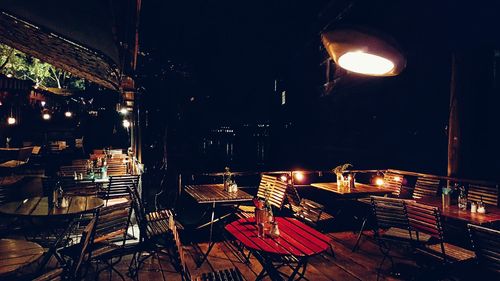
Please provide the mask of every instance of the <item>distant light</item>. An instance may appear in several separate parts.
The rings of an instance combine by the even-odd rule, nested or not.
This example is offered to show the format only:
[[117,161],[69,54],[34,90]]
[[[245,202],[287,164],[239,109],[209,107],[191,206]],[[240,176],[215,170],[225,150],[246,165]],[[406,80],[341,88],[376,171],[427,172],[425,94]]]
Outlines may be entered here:
[[130,122],[126,119],[124,119],[122,123],[123,127],[125,128],[129,128],[130,126]]
[[395,176],[394,179],[395,181],[400,182],[402,181],[402,178],[399,176]]
[[126,107],[122,107],[120,110],[120,113],[123,115],[127,115],[129,111],[128,110]]
[[0,106],[4,105],[3,104],[0,100]]
[[350,71],[357,73],[368,75],[384,75],[391,72],[394,68],[394,63],[388,59],[377,55],[367,53],[360,51],[353,52],[348,52],[339,57],[339,65],[343,68]]
[[305,177],[303,173],[301,172],[294,172],[294,176],[297,181],[303,181]]
[[43,108],[46,104],[46,102],[45,101],[41,101],[41,105]]
[[287,182],[288,180],[288,176],[286,175],[281,175],[280,180],[284,182]]
[[7,78],[11,78],[14,76],[10,73],[9,73],[7,74],[6,75]]
[[72,112],[70,111],[66,111],[65,113],[65,117],[70,118],[72,117]]
[[51,116],[49,113],[44,113],[42,116],[43,119],[46,120],[50,120]]
[[378,186],[380,186],[384,185],[384,181],[383,178],[379,177],[378,176],[375,180],[375,184]]
[[10,117],[7,119],[7,123],[10,125],[12,125],[16,123],[16,119],[14,117]]

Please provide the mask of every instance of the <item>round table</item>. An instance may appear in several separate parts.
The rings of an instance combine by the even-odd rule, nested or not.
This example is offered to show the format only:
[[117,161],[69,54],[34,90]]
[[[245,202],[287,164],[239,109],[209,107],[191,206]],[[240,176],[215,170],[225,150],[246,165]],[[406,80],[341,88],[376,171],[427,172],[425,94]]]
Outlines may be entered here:
[[17,216],[45,217],[50,216],[73,216],[94,211],[104,205],[104,201],[99,198],[88,196],[67,196],[68,206],[66,207],[57,208],[48,204],[48,197],[36,197],[28,198],[23,200],[6,203],[0,206],[0,213],[8,215]]
[[[261,278],[266,270],[273,280],[281,280],[280,274],[273,264],[273,260],[277,257],[284,256],[294,256],[298,261],[292,275],[288,278],[292,280],[296,274],[304,275],[309,257],[319,254],[330,248],[331,238],[293,218],[279,217],[274,218],[278,224],[280,236],[276,238],[267,237],[258,237],[257,227],[254,218],[245,218],[238,220],[226,225],[225,229],[248,249],[252,251],[263,267],[263,271],[259,275]],[[302,273],[297,272],[303,267]]]
[[43,254],[44,250],[39,244],[22,240],[4,239],[0,239],[0,277],[13,273],[22,268],[29,265],[40,258]]
[[[28,198],[23,200],[6,203],[0,206],[0,213],[7,215],[27,218],[30,221],[34,221],[31,219],[46,220],[50,223],[44,223],[43,227],[57,237],[51,244],[47,253],[41,263],[42,268],[49,260],[53,254],[62,264],[64,261],[57,253],[57,249],[62,246],[66,233],[69,233],[75,224],[75,218],[82,214],[92,212],[104,205],[104,201],[102,199],[90,196],[64,196],[68,201],[67,207],[62,207],[58,208],[48,204],[48,197],[36,197]],[[53,222],[57,222],[58,226],[54,227]]]

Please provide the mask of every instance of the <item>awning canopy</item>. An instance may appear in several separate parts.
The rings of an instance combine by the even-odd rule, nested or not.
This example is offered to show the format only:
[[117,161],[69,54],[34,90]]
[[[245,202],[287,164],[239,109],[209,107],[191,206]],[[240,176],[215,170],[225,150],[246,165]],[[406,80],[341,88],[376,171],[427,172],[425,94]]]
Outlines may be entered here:
[[130,42],[136,39],[135,33],[134,23],[137,18],[137,0],[119,1],[87,0],[62,1],[52,0],[47,1],[31,0],[5,0],[0,2],[0,42],[1,42],[73,74],[111,89],[119,89],[121,75],[128,70],[127,63],[134,59],[128,57],[136,54],[124,48],[134,49],[137,42]]

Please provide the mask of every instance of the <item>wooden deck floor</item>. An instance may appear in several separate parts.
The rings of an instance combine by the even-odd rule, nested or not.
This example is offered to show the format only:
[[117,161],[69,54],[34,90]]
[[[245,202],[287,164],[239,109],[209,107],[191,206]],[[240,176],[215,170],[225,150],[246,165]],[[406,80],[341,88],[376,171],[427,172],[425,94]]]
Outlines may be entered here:
[[[329,254],[317,256],[310,260],[310,265],[307,267],[306,278],[312,281],[343,280],[377,280],[377,269],[382,258],[381,253],[371,237],[365,237],[359,250],[354,253],[350,250],[354,244],[357,236],[351,232],[330,233],[334,240],[335,258]],[[199,252],[193,245],[185,245],[184,249],[187,256],[189,271],[194,275],[213,270],[230,267],[237,267],[242,273],[247,280],[254,280],[262,268],[255,258],[251,257],[250,264],[241,263],[228,244],[223,242],[219,242],[214,247],[206,262],[197,270],[194,261]],[[161,269],[157,259],[149,259],[147,263],[140,270],[140,280],[162,280],[162,272],[165,280],[181,280],[180,276],[174,269],[170,263],[167,256],[161,256]],[[387,274],[391,265],[387,261],[383,267],[382,274],[380,280],[404,280],[391,277]],[[117,267],[120,272],[127,272],[128,266],[130,259],[124,259]],[[407,258],[397,258],[397,263],[402,263],[414,266],[413,262]],[[100,274],[100,280],[108,280],[109,276],[107,272]],[[205,251],[207,247],[207,243],[198,244],[201,249]],[[121,280],[116,273],[112,276],[112,280]],[[88,276],[91,281],[94,277]]]

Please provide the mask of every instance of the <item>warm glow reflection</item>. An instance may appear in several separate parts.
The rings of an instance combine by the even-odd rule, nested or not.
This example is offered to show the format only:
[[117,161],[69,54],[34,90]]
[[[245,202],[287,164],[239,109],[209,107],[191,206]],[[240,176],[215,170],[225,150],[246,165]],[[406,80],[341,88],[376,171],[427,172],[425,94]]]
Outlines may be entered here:
[[281,181],[286,182],[287,182],[288,178],[287,175],[282,175],[280,178]]
[[396,182],[401,182],[402,180],[400,176],[395,176],[394,179]]
[[304,180],[305,177],[303,173],[301,172],[295,172],[294,174],[295,180],[300,181]]
[[49,120],[51,117],[52,116],[48,113],[44,113],[42,116],[43,119],[45,120]]
[[120,110],[120,112],[123,116],[124,115],[128,114],[128,109],[124,107],[123,106]]
[[348,52],[342,55],[338,60],[339,65],[343,68],[350,71],[362,74],[371,75],[383,75],[388,73],[394,69],[394,63],[387,59],[379,56],[359,51],[354,52]]
[[66,111],[65,113],[65,117],[70,118],[72,117],[72,112],[70,111]]
[[378,177],[377,179],[376,177],[375,184],[379,186],[385,185],[384,184],[384,180],[382,178]]
[[12,125],[16,123],[16,119],[14,117],[10,117],[7,119],[7,123],[10,125]]
[[124,128],[129,128],[130,126],[130,122],[126,119],[124,120],[123,120],[122,124]]

